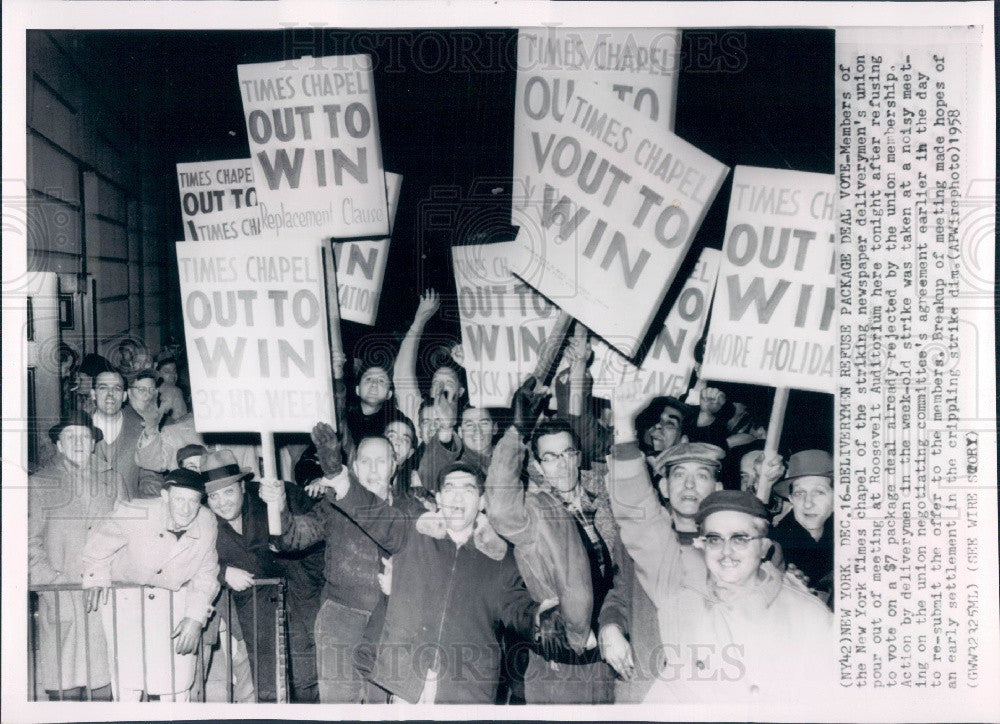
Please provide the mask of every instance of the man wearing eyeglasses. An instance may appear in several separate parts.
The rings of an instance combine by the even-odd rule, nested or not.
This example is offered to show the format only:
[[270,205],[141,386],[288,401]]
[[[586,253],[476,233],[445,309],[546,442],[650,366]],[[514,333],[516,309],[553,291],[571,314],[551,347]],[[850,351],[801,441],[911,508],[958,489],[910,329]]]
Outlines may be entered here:
[[542,475],[532,477],[526,491],[520,478],[524,453],[517,427],[511,427],[495,448],[487,480],[487,514],[497,531],[514,544],[515,559],[531,594],[538,602],[552,597],[559,598],[569,649],[545,655],[530,650],[528,667],[524,677],[527,704],[574,703],[611,703],[614,699],[614,674],[598,650],[596,634],[601,606],[614,583],[623,553],[600,476],[580,469],[581,454],[577,437],[569,422],[559,417],[540,422],[531,439],[531,453]]
[[117,472],[121,477],[123,485],[119,498],[124,501],[158,495],[162,479],[153,472],[141,470],[136,460],[137,442],[143,430],[142,418],[130,407],[125,406],[130,390],[141,396],[145,391],[133,389],[137,386],[150,386],[155,396],[155,376],[144,377],[142,372],[135,378],[130,389],[126,390],[126,378],[116,369],[107,365],[95,378],[91,395],[96,407],[93,416],[94,426],[101,431],[103,438],[95,447],[95,456],[100,464]]
[[[681,546],[669,515],[658,503],[635,437],[634,417],[646,402],[638,386],[622,386],[614,395],[616,445],[612,455],[608,484],[612,507],[620,528],[622,540],[634,562],[637,576],[657,608],[664,665],[644,701],[678,703],[771,701],[808,691],[811,698],[826,676],[822,669],[832,637],[832,614],[794,579],[763,560],[771,547],[768,512],[761,501],[750,492],[715,490],[698,503],[694,518],[699,534],[692,549]],[[689,500],[671,501],[672,508],[690,510]]]

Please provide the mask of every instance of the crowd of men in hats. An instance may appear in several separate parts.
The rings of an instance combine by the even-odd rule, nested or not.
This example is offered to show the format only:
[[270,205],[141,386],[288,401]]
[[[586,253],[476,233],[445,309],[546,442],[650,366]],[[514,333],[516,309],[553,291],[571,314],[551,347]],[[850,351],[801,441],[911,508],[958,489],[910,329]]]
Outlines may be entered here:
[[[831,634],[833,590],[833,460],[826,450],[765,452],[758,412],[700,379],[688,399],[643,396],[633,385],[614,390],[609,405],[590,397],[586,338],[568,342],[568,368],[547,387],[531,378],[518,390],[508,411],[469,405],[460,355],[425,373],[430,389],[419,388],[417,362],[422,330],[440,306],[436,293],[425,294],[394,363],[357,361],[336,384],[340,431],[319,422],[294,466],[294,480],[262,479],[257,450],[244,439],[200,436],[185,395],[183,357],[173,348],[153,363],[133,354],[115,364],[95,356],[65,366],[63,419],[52,428],[53,456],[29,481],[29,572],[31,584],[79,584],[39,593],[37,657],[40,683],[51,699],[186,700],[199,695],[201,669],[224,670],[235,701],[276,701],[284,687],[293,703],[602,703],[744,701],[782,695],[797,681],[808,681]],[[280,511],[280,535],[269,530],[268,511]],[[287,629],[287,640],[275,636],[276,619]]]

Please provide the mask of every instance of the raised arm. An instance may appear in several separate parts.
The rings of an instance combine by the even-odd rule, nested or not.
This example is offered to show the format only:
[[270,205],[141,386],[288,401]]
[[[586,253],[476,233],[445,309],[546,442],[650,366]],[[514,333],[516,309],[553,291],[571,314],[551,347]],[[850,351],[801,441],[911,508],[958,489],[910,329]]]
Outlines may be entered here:
[[354,521],[373,540],[392,556],[405,548],[413,523],[411,517],[391,505],[363,487],[346,468],[337,479],[330,482],[333,487],[332,494],[328,500]]
[[597,423],[593,415],[591,402],[593,381],[586,369],[592,353],[586,328],[577,321],[573,334],[566,348],[565,355],[569,361],[569,367],[555,377],[554,385],[558,415],[568,420],[580,440],[580,444],[583,455],[582,467],[589,470],[594,462],[603,462],[605,452],[596,450],[598,434]]
[[648,402],[648,398],[642,395],[639,383],[617,387],[613,399],[615,445],[609,461],[608,488],[612,509],[620,530],[622,542],[635,564],[636,575],[648,594],[655,600],[660,587],[668,583],[670,575],[679,563],[680,545],[667,513],[659,503],[649,477],[644,458],[637,444],[634,422],[635,416]]
[[521,479],[522,465],[525,449],[517,429],[512,425],[496,445],[494,449],[486,480],[485,491],[487,517],[497,532],[516,546],[529,544],[535,540],[535,523],[525,504],[525,490]]
[[397,408],[412,421],[417,421],[421,397],[416,374],[416,363],[418,356],[419,345],[425,325],[440,307],[440,299],[435,289],[429,289],[421,295],[414,319],[403,339],[393,367],[393,383],[395,391]]

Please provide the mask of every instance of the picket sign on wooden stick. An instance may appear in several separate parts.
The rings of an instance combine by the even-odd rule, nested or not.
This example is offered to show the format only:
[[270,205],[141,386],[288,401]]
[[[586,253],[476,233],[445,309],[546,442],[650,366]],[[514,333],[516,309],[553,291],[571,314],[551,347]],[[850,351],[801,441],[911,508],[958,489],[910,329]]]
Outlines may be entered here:
[[[282,484],[278,479],[274,433],[269,431],[261,431],[261,450],[263,473],[264,478],[273,481],[277,481],[278,486]],[[269,534],[277,536],[281,535],[281,509],[276,504],[267,503]]]
[[552,371],[563,342],[573,319],[566,311],[560,311],[556,322],[542,349],[533,374],[536,381],[536,391],[544,385]]
[[765,444],[765,453],[777,453],[778,445],[781,437],[782,429],[790,391],[789,387],[777,387],[775,392]]
[[[538,394],[544,386],[549,376],[552,372],[560,350],[573,319],[567,312],[560,310],[559,316],[540,353],[533,375],[535,382],[535,393]],[[532,436],[539,418],[537,417],[532,421],[531,430]]]
[[[586,378],[586,360],[577,360],[570,368],[570,392],[568,413],[573,416],[581,416],[583,412],[583,390]],[[588,335],[588,330],[581,322],[577,321],[574,326],[574,342],[580,349],[585,349]]]
[[[332,250],[332,246],[327,242],[323,246],[323,271],[325,279],[327,315],[330,344],[330,351],[331,367],[334,379],[342,379],[345,358],[341,336],[339,301],[335,265]],[[341,420],[337,420],[338,426]]]

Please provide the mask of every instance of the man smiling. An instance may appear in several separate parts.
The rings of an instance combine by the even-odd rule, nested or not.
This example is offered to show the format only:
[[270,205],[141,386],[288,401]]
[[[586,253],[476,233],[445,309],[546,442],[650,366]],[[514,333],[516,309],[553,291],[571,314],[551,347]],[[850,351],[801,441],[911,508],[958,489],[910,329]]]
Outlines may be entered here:
[[[420,517],[416,522],[362,486],[347,468],[326,480],[328,491],[324,502],[350,518],[383,549],[393,556],[392,582],[385,623],[377,643],[372,682],[409,703],[493,703],[499,677],[500,661],[495,629],[501,623],[530,637],[537,620],[538,605],[532,601],[505,546],[479,514],[483,481],[477,470],[459,462],[442,469],[436,498],[440,510]],[[283,489],[270,484],[261,486],[261,498],[283,507]]]
[[[161,700],[188,701],[195,674],[195,652],[218,589],[217,525],[214,516],[202,504],[205,492],[203,476],[190,470],[177,469],[165,475],[165,486],[158,498],[118,503],[111,515],[94,528],[82,552],[82,579],[88,610],[101,610],[108,637],[109,659],[118,662],[116,676],[111,679],[117,699],[137,702],[143,693],[160,696]],[[109,604],[109,589],[113,580],[145,587],[117,589]]]
[[792,515],[786,515],[774,529],[773,538],[781,547],[786,562],[803,573],[809,585],[819,597],[830,605],[833,580],[834,555],[833,508],[833,460],[828,452],[821,450],[804,450],[790,456],[786,477],[774,486],[774,494],[789,499],[792,507]]
[[[770,548],[768,512],[752,492],[716,490],[702,500],[693,516],[701,534],[693,541],[697,550],[685,552],[664,509],[660,506],[649,483],[648,472],[635,439],[634,414],[646,405],[638,386],[618,388],[614,398],[616,443],[609,475],[609,494],[624,544],[635,563],[637,576],[657,608],[665,665],[647,695],[645,701],[681,703],[768,700],[795,692],[814,693],[807,683],[823,679],[815,675],[816,661],[830,642],[832,618],[830,612],[790,576],[784,574],[763,559]],[[670,502],[675,511],[691,509],[690,494]]]
[[[128,501],[138,498],[155,497],[161,488],[160,477],[153,472],[141,470],[136,460],[137,443],[143,430],[142,418],[130,407],[125,404],[129,397],[125,378],[118,370],[106,365],[95,377],[91,396],[96,408],[93,417],[94,426],[103,433],[95,448],[95,456],[99,463],[116,471],[122,478],[121,500]],[[155,378],[151,373],[140,373],[132,383],[133,392],[141,397],[155,396],[156,391]]]

